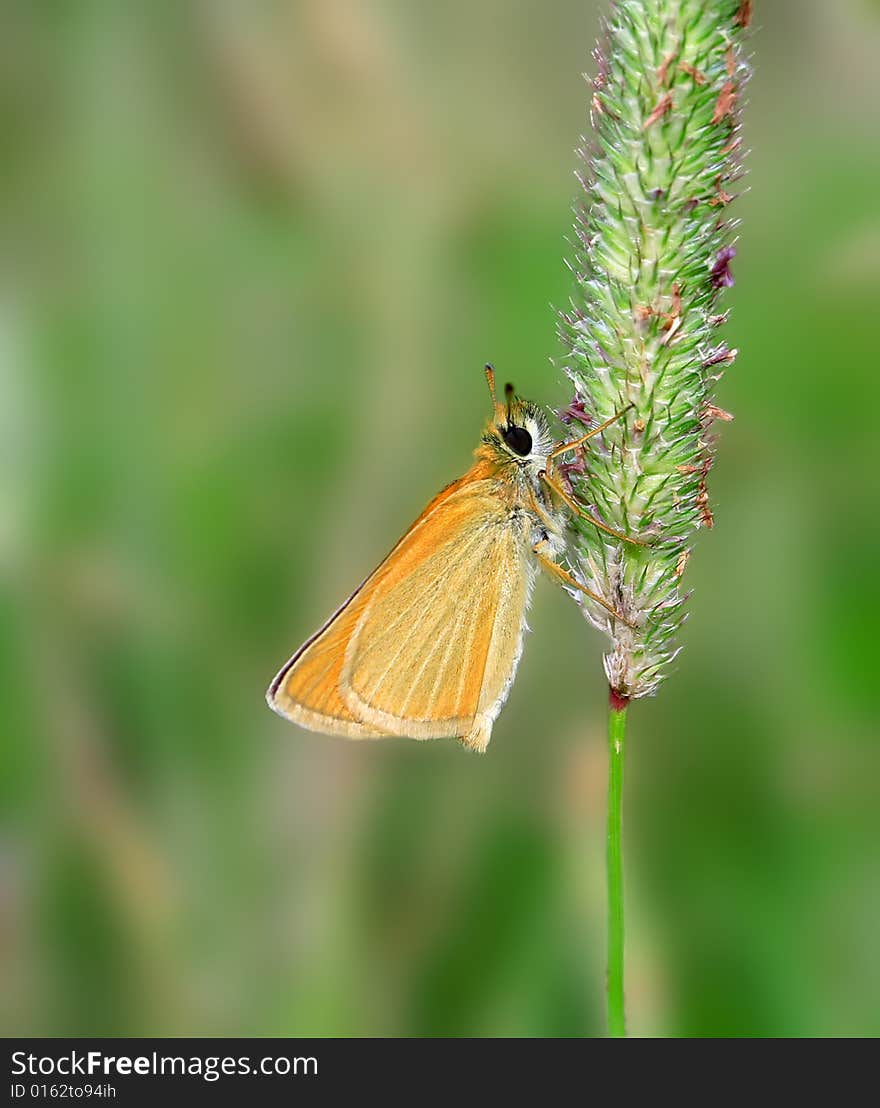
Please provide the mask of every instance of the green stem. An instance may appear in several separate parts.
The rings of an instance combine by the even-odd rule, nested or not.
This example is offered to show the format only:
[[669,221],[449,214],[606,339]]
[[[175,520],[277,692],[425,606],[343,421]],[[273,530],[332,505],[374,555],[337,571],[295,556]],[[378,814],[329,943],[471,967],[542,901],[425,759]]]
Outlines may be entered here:
[[609,703],[608,742],[609,764],[607,830],[608,958],[607,973],[607,999],[608,1031],[610,1037],[625,1037],[624,982],[624,920],[622,847],[621,843],[622,821],[622,798],[624,767],[624,748],[628,701],[612,692]]

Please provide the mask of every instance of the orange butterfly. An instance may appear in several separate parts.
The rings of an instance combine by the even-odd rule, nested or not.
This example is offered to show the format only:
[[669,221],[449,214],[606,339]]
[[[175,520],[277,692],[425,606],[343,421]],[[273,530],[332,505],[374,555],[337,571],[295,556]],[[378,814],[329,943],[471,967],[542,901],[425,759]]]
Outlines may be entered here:
[[355,738],[455,736],[473,750],[486,751],[493,725],[508,694],[521,652],[526,613],[537,568],[542,567],[563,585],[583,593],[621,619],[608,602],[577,581],[557,560],[564,553],[567,512],[574,512],[620,540],[636,542],[592,516],[571,497],[553,476],[556,458],[588,441],[626,413],[626,409],[574,441],[553,444],[545,418],[536,406],[514,396],[512,385],[506,385],[506,403],[496,401],[492,367],[485,367],[494,409],[468,472],[437,495],[375,571],[281,669],[267,691],[267,702],[277,713],[310,730]]

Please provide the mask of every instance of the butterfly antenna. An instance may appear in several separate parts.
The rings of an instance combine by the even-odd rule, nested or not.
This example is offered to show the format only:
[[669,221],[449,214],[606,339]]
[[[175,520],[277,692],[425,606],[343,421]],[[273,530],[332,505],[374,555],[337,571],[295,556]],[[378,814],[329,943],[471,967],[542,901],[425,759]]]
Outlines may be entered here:
[[514,386],[510,383],[505,384],[506,411],[507,415],[507,424],[508,430],[511,426],[511,407],[513,398],[515,394]]
[[486,362],[485,369],[485,374],[491,397],[493,408],[497,409],[498,407],[495,390],[495,380],[494,369],[492,365]]

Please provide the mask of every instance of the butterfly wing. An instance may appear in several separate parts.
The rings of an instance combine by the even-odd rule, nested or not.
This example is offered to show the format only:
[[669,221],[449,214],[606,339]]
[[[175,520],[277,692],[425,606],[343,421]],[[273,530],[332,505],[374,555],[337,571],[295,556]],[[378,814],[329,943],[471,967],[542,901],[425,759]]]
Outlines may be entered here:
[[310,729],[353,737],[407,736],[420,739],[452,734],[483,750],[513,677],[520,654],[531,573],[522,536],[492,481],[463,479],[438,496],[380,566],[325,625],[295,655],[270,686],[268,701],[277,712]]
[[386,736],[388,732],[361,722],[348,708],[340,693],[340,680],[346,645],[361,613],[357,602],[359,594],[366,586],[366,581],[313,637],[306,642],[280,671],[267,691],[267,702],[277,713],[310,730],[355,738],[374,738]]

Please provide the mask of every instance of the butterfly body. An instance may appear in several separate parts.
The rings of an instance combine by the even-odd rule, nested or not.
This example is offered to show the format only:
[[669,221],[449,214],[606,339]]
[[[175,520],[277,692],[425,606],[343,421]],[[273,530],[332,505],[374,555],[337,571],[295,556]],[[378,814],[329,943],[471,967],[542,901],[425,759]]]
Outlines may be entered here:
[[535,406],[514,397],[509,385],[506,405],[495,403],[471,468],[434,498],[381,564],[280,670],[266,693],[272,710],[310,730],[354,738],[410,737],[418,740],[452,735],[474,750],[485,751],[494,723],[506,699],[521,655],[526,614],[537,569],[542,565],[569,586],[587,591],[557,564],[566,546],[567,501],[564,492],[547,478],[555,456],[569,445],[554,446],[544,416]]

